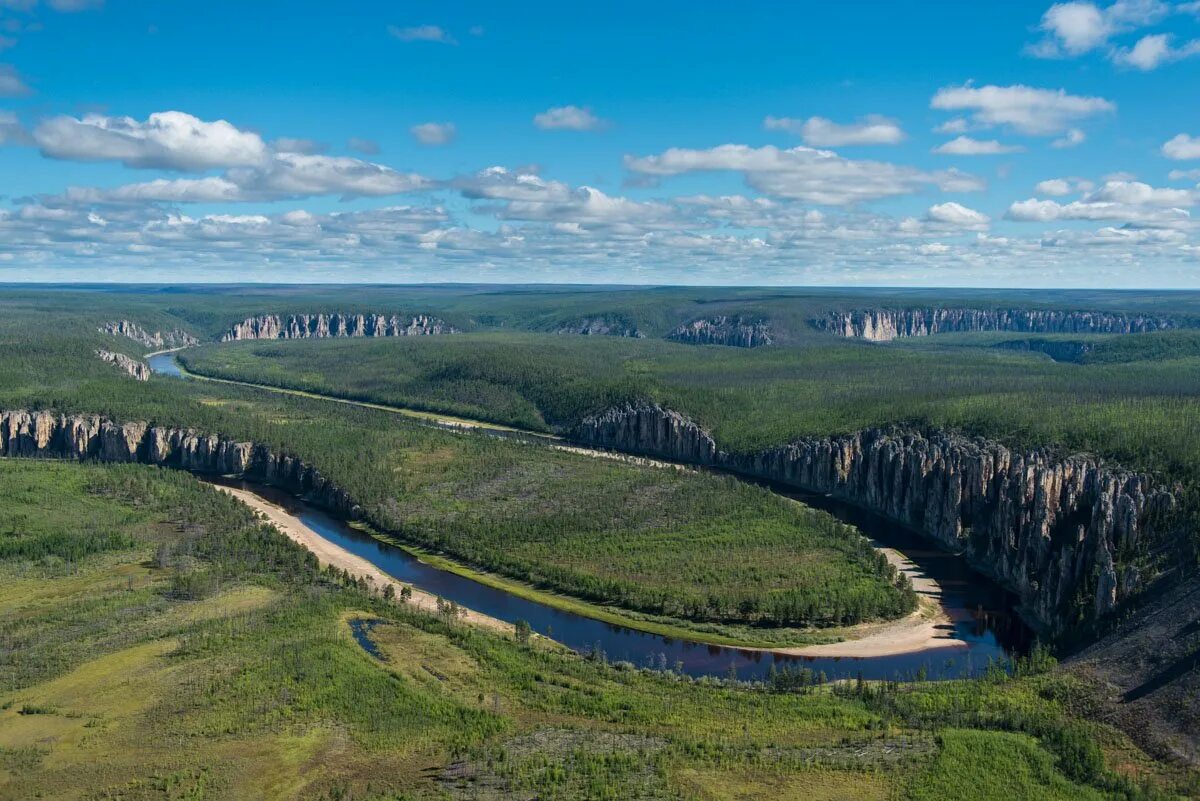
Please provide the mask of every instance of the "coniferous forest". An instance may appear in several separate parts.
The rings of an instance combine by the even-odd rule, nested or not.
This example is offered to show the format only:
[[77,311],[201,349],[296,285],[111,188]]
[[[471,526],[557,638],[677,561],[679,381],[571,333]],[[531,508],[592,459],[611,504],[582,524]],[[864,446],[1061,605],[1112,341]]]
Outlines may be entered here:
[[[581,424],[615,409],[658,407],[694,424],[721,450],[749,457],[775,447],[881,427],[964,436],[1065,464],[1087,456],[1122,478],[1170,494],[1172,502],[1116,542],[1117,606],[1048,632],[1031,625],[1023,644],[957,678],[898,668],[888,679],[782,661],[749,677],[657,661],[633,665],[598,648],[570,650],[522,620],[482,626],[449,598],[422,606],[420,589],[331,563],[329,552],[307,549],[248,506],[170,461],[155,467],[144,447],[116,464],[102,447],[67,460],[60,440],[0,424],[0,798],[649,799],[821,798],[1170,799],[1196,797],[1196,508],[1197,301],[1193,295],[984,293],[962,297],[747,290],[626,290],[507,294],[494,289],[6,290],[0,297],[0,408],[178,428],[248,444],[310,466],[354,500],[353,527],[376,544],[526,599],[664,638],[766,650],[849,643],[938,615],[937,605],[837,508],[694,460],[592,450],[574,438]],[[1172,319],[1174,327],[1153,333],[962,330],[874,343],[836,335],[813,323],[832,310],[933,307],[1072,310]],[[458,330],[441,335],[219,342],[230,326],[254,314],[432,314]],[[155,373],[143,382],[95,355],[102,348],[142,361],[159,346],[104,327],[116,321],[197,338],[177,356],[189,379]],[[684,342],[672,333],[689,320],[722,316],[751,320],[771,331],[771,344],[753,348]],[[582,318],[622,321],[641,337],[572,334]],[[911,529],[920,550],[962,559]],[[986,564],[963,565],[980,582],[999,582]],[[1069,540],[1060,526],[1046,548]]]

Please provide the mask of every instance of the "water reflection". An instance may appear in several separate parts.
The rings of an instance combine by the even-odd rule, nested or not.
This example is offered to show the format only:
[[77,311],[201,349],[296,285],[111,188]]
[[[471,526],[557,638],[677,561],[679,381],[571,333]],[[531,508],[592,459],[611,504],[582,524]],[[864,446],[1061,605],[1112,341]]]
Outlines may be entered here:
[[[879,544],[897,550],[917,565],[920,574],[933,579],[942,589],[937,599],[950,619],[940,630],[965,644],[906,654],[874,657],[806,657],[710,645],[651,634],[558,610],[429,566],[401,550],[359,532],[297,498],[273,488],[246,482],[233,483],[295,513],[302,521],[325,538],[362,557],[399,580],[509,623],[523,618],[536,631],[583,653],[601,653],[610,661],[628,661],[636,666],[679,670],[694,676],[735,674],[742,679],[765,677],[772,667],[806,668],[831,678],[906,679],[922,674],[930,678],[954,678],[979,675],[992,663],[1028,649],[1031,633],[1015,614],[1015,597],[969,568],[961,557],[941,551],[895,522],[829,497],[807,494],[778,483],[736,476],[823,510],[860,529]],[[154,373],[185,379],[172,351],[147,357]],[[529,442],[544,442],[554,437],[488,429],[489,435]]]
[[[1007,628],[994,625],[997,620],[1008,621],[1008,615],[985,611],[971,612],[964,601],[952,607],[958,611],[952,623],[954,635],[966,644],[916,653],[877,657],[804,657],[724,647],[649,634],[549,607],[426,565],[404,551],[362,533],[284,491],[244,481],[221,480],[228,484],[245,489],[289,510],[321,536],[368,561],[396,579],[506,622],[525,619],[534,631],[553,638],[582,653],[600,652],[609,662],[624,661],[639,667],[679,670],[693,676],[736,676],[742,679],[766,677],[772,667],[806,668],[829,678],[909,679],[921,674],[931,678],[953,678],[977,675],[987,669],[990,662],[1005,659],[1007,649],[996,633]],[[957,558],[939,554],[937,558],[952,570]],[[963,585],[973,590],[987,585],[979,579]]]

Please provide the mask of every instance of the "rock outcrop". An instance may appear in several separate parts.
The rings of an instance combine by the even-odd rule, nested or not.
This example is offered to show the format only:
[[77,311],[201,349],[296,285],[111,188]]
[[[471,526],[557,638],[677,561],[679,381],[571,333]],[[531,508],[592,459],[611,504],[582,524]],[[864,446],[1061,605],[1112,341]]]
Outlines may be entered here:
[[317,469],[295,457],[276,453],[264,445],[199,433],[191,429],[151,425],[144,422],[118,422],[96,415],[64,415],[46,411],[13,410],[0,413],[0,457],[91,459],[113,462],[136,462],[166,466],[202,473],[236,475],[282,487],[297,494],[303,494],[322,507],[350,519],[361,517],[362,510],[345,491],[326,479]]
[[611,336],[633,338],[643,338],[644,336],[632,322],[621,318],[600,316],[602,317],[585,317],[562,324],[554,332],[558,334],[573,335]]
[[960,332],[1010,331],[1038,333],[1142,333],[1178,327],[1178,323],[1170,318],[1089,311],[947,308],[914,308],[910,309],[869,309],[833,312],[812,321],[814,326],[841,336],[878,341],[889,341],[898,337],[925,336],[939,333]]
[[773,340],[770,329],[766,321],[738,316],[718,316],[710,318],[704,318],[693,320],[674,329],[667,337],[671,340],[695,344],[709,344],[749,348],[773,344]]
[[457,333],[456,329],[438,318],[425,315],[406,316],[374,314],[317,313],[319,314],[263,315],[248,318],[233,325],[221,338],[222,342],[245,340],[356,337],[420,336]]
[[151,332],[137,324],[127,320],[107,322],[98,330],[103,333],[118,336],[124,336],[145,346],[160,349],[170,349],[193,346],[199,344],[198,338],[178,328],[167,332]]
[[1108,465],[1085,454],[1059,457],[1042,450],[1016,452],[996,442],[950,434],[901,429],[872,429],[845,436],[805,439],[747,456],[723,452],[708,433],[681,414],[650,404],[622,406],[583,421],[571,434],[580,443],[721,468],[836,497],[884,515],[924,534],[946,549],[964,554],[973,566],[1018,594],[1027,621],[1050,634],[1105,615],[1146,587],[1151,576],[1141,575],[1132,561],[1168,527],[1176,497],[1171,490],[1153,484],[1148,477]]
[[102,360],[115,365],[138,381],[148,381],[152,372],[147,364],[121,353],[98,349],[95,354]]

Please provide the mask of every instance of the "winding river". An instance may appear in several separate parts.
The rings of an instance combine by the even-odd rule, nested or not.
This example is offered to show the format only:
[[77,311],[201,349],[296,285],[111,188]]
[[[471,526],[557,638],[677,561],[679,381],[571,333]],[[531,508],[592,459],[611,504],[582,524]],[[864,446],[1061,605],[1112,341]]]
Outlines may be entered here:
[[[670,668],[695,676],[736,674],[741,679],[765,677],[774,666],[823,672],[827,678],[906,679],[921,675],[931,678],[956,678],[979,675],[991,664],[1028,647],[1032,635],[1013,612],[1014,597],[970,569],[961,558],[944,552],[888,520],[828,498],[809,496],[786,487],[766,485],[771,490],[823,509],[860,529],[880,545],[898,552],[912,564],[905,572],[938,588],[936,600],[945,618],[935,635],[942,641],[916,651],[880,656],[805,656],[719,646],[666,637],[600,621],[531,601],[426,564],[407,552],[366,535],[287,492],[251,482],[226,481],[290,512],[322,538],[364,559],[396,579],[489,616],[512,623],[523,618],[536,631],[582,653],[602,652],[610,662],[625,661],[639,667]],[[170,352],[148,357],[151,368],[163,376],[186,377]],[[532,439],[517,432],[487,431],[491,434]]]

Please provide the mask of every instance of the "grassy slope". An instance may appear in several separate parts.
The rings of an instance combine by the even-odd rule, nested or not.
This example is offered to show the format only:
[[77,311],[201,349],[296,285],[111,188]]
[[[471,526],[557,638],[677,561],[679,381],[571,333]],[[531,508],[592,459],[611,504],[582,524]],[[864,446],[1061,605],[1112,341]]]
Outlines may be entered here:
[[[1114,731],[1074,716],[1078,683],[1060,674],[942,684],[774,692],[616,669],[393,608],[315,570],[301,550],[259,526],[235,501],[182,475],[145,467],[0,461],[0,479],[17,489],[0,506],[0,537],[44,543],[43,551],[0,560],[0,631],[7,656],[0,674],[0,798],[135,798],[500,799],[527,791],[546,799],[733,799],[777,794],[846,799],[966,797],[1020,799],[1128,797],[1129,785],[1112,768],[1140,775],[1160,791],[1185,792],[1187,777],[1157,768]],[[371,634],[386,661],[371,659],[349,636],[348,621],[361,615],[381,621]],[[99,544],[80,519],[119,535]],[[208,575],[202,583],[178,577]]]

